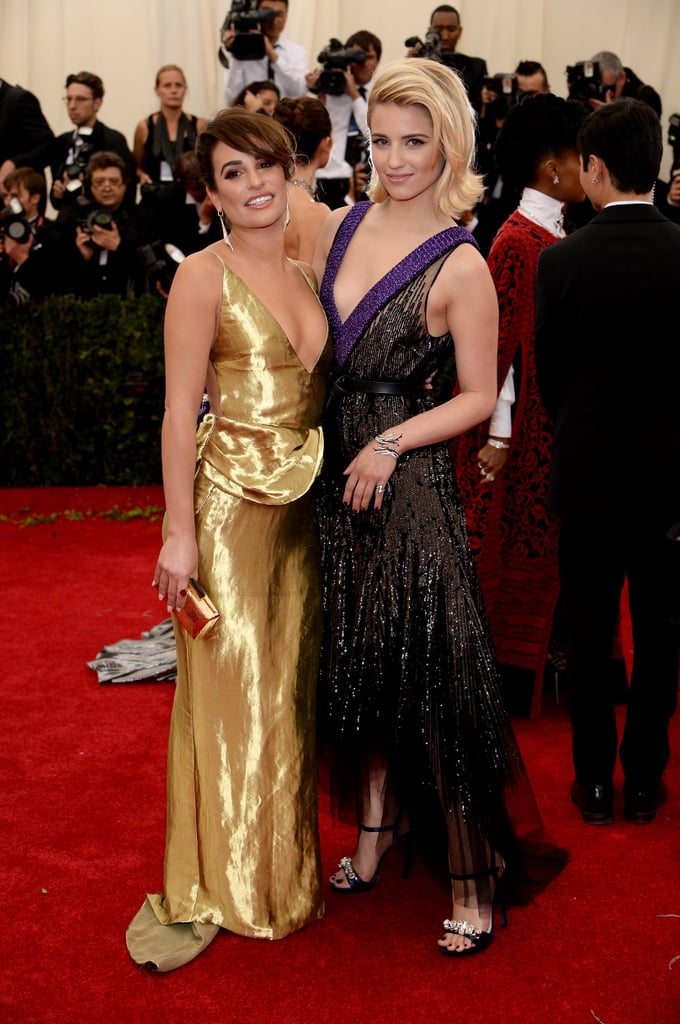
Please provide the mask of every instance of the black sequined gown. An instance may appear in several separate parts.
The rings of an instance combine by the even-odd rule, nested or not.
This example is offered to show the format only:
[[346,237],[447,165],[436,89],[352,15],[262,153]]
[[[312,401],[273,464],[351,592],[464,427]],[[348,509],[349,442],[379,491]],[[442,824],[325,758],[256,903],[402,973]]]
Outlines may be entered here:
[[[447,446],[445,442],[403,454],[386,488],[381,511],[354,513],[342,504],[345,468],[364,445],[399,422],[432,407],[427,391],[408,395],[334,394],[329,403],[323,424],[326,440],[320,511],[326,624],[322,652],[319,715],[322,749],[330,753],[332,791],[337,803],[348,808],[356,797],[362,754],[378,751],[387,756],[391,782],[396,786],[401,806],[412,818],[431,796],[439,797],[448,814],[449,837],[457,831],[456,851],[450,852],[450,868],[460,873],[484,872],[489,862],[488,844],[506,854],[514,837],[505,812],[504,790],[524,772],[498,684],[494,655]],[[475,244],[466,230],[454,226],[420,245],[370,290],[344,323],[340,321],[333,297],[333,284],[349,240],[371,204],[358,203],[343,221],[331,250],[320,293],[334,339],[336,372],[374,381],[423,382],[451,352],[452,336],[430,337],[425,318],[427,295],[445,259],[460,244]]]

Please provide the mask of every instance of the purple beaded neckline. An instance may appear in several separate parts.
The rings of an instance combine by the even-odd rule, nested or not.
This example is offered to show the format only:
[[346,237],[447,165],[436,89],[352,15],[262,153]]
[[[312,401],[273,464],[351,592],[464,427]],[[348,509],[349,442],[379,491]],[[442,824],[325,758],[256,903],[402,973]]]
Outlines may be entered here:
[[426,240],[396,265],[366,293],[344,323],[340,318],[334,299],[334,282],[349,242],[357,226],[373,204],[369,202],[360,202],[354,205],[343,221],[332,244],[320,290],[320,297],[328,318],[334,341],[335,359],[342,366],[374,316],[388,301],[429,265],[461,243],[470,243],[477,246],[475,239],[463,227],[453,226]]

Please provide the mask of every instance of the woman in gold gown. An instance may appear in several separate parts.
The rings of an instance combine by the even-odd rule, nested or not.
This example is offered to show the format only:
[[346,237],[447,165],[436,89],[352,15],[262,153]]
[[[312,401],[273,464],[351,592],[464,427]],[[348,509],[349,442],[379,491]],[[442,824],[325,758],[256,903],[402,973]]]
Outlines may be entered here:
[[[163,895],[149,895],[127,931],[128,948],[135,961],[168,971],[192,959],[223,928],[243,936],[280,938],[322,916],[316,801],[314,697],[321,626],[316,532],[309,491],[321,465],[323,443],[319,421],[330,354],[325,320],[310,271],[284,256],[288,184],[295,162],[285,130],[271,119],[233,109],[220,112],[200,137],[197,150],[208,193],[223,222],[224,240],[188,258],[177,271],[166,313],[166,404],[162,440],[166,525],[153,583],[170,611],[182,610],[189,578],[196,576],[220,612],[218,623],[204,637],[194,640],[175,622],[179,670],[169,738],[167,832]],[[195,433],[196,414],[206,380],[211,410]]]

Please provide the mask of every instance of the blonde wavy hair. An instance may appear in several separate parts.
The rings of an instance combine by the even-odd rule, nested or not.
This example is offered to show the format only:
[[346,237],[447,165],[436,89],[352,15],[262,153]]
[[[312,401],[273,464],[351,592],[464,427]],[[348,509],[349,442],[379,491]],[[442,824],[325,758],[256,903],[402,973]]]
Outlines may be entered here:
[[[453,70],[437,62],[421,58],[406,58],[391,63],[378,72],[373,80],[368,103],[368,121],[370,130],[372,113],[378,105],[419,106],[427,113],[432,122],[434,139],[439,141],[439,156],[443,161],[443,169],[434,193],[434,201],[438,211],[447,216],[457,217],[477,203],[483,193],[483,178],[474,171],[476,114],[470,104],[462,81]],[[379,203],[389,197],[374,169],[368,191],[370,198]]]

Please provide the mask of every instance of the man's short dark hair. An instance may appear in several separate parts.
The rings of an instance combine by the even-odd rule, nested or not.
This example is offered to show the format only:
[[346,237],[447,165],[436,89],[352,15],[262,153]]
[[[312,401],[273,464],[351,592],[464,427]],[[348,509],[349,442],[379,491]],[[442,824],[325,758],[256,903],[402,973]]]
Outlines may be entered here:
[[529,77],[538,73],[542,73],[545,84],[548,84],[547,74],[544,67],[540,62],[528,60],[523,60],[518,63],[514,73],[525,77]]
[[434,9],[430,17],[430,25],[432,20],[437,13],[454,13],[457,17],[460,25],[460,15],[457,9],[452,6],[447,4],[443,4]]
[[6,191],[15,186],[19,187],[23,186],[26,190],[29,196],[34,195],[39,195],[39,205],[43,210],[46,197],[46,184],[44,176],[32,167],[24,166],[17,168],[6,176],[4,184]]
[[96,171],[114,167],[120,170],[123,183],[127,185],[128,177],[127,170],[123,159],[116,153],[112,151],[98,151],[91,156],[87,164],[85,171],[85,176],[88,183],[90,182],[93,175]]
[[104,88],[102,79],[93,73],[83,71],[68,76],[66,80],[66,89],[72,84],[81,84],[90,88],[93,95],[93,99],[103,99],[104,93]]
[[580,129],[577,145],[585,171],[590,155],[598,156],[606,165],[615,189],[625,193],[646,194],[653,188],[659,172],[663,150],[662,130],[658,116],[647,103],[628,97],[623,97],[611,103],[602,105],[588,117]]
[[379,61],[382,54],[382,44],[380,39],[372,33],[366,30],[361,30],[352,34],[347,40],[345,46],[348,48],[358,47],[366,51],[372,46],[375,51]]

